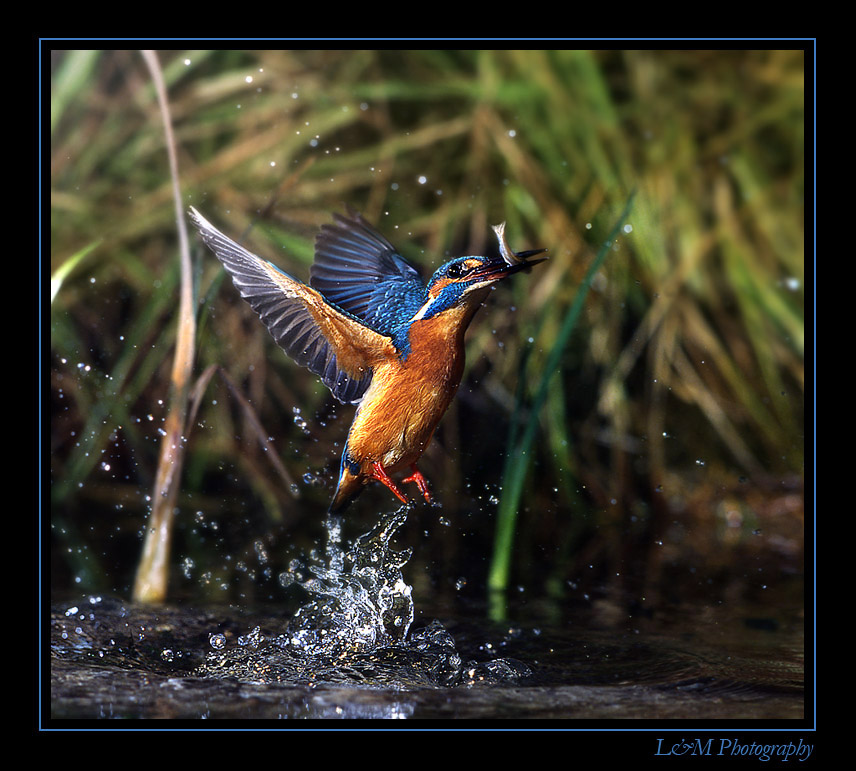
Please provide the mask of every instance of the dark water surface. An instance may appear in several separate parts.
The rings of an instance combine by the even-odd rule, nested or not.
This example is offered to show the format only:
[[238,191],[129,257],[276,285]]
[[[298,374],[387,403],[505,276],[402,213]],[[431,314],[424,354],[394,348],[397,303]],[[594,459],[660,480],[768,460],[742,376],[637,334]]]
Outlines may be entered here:
[[54,604],[50,617],[50,718],[57,719],[150,718],[185,719],[221,718],[438,719],[667,719],[798,720],[804,718],[804,641],[802,612],[728,607],[678,607],[631,617],[603,599],[559,622],[533,623],[537,610],[528,610],[529,619],[506,623],[489,622],[478,611],[438,616],[427,623],[415,622],[405,638],[349,650],[340,646],[312,653],[296,648],[288,617],[267,609],[147,607],[108,597],[83,597]]

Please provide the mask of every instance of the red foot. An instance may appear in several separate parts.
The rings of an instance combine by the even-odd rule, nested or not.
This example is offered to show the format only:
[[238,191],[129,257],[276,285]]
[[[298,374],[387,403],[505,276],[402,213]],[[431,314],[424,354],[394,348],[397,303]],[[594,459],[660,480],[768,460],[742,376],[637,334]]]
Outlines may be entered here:
[[404,483],[411,482],[415,482],[427,503],[431,504],[432,501],[427,482],[425,478],[417,468],[415,464],[411,465],[412,475],[402,480]]
[[396,497],[402,502],[406,504],[410,502],[399,489],[386,472],[382,465],[378,462],[374,462],[372,465],[373,471],[373,477],[387,486]]

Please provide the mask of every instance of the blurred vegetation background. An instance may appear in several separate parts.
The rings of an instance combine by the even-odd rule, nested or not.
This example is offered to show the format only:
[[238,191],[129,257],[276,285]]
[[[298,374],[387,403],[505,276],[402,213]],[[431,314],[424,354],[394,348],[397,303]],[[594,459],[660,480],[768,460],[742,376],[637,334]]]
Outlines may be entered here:
[[[515,596],[570,601],[606,585],[654,598],[698,593],[723,598],[762,596],[774,586],[800,596],[804,549],[805,53],[800,50],[159,51],[175,136],[183,210],[192,204],[218,227],[297,277],[308,280],[316,230],[347,205],[361,212],[428,276],[448,256],[497,248],[490,225],[505,221],[513,249],[547,247],[550,261],[494,292],[468,332],[468,369],[458,394],[421,465],[443,507],[416,507],[397,541],[415,549],[407,571],[418,603],[483,597],[501,548]],[[169,402],[180,292],[179,245],[164,128],[152,78],[139,51],[47,51],[50,83],[50,341],[49,362],[50,570],[53,591],[103,591],[129,597],[142,547]],[[189,232],[195,308],[194,414],[181,439],[184,452],[169,563],[169,599],[279,601],[281,571],[318,544],[352,410],[336,403],[315,377],[282,354],[197,237]],[[346,538],[366,532],[396,501],[375,485],[348,512]],[[620,235],[609,241],[566,342],[561,337],[587,271],[617,222]],[[510,544],[496,545],[498,521],[509,524]],[[512,454],[528,427],[532,445]]]

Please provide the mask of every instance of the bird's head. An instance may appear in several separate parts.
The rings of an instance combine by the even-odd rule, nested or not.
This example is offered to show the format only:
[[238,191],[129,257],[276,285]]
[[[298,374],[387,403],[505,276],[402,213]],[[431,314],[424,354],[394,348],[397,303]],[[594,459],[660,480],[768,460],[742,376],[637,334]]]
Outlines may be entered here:
[[[542,259],[528,261],[524,259],[511,265],[500,257],[466,256],[452,259],[437,269],[428,283],[426,301],[411,321],[426,319],[454,308],[467,307],[477,307],[484,298],[484,291],[503,279],[543,261]],[[536,250],[525,253],[527,258],[546,250]]]

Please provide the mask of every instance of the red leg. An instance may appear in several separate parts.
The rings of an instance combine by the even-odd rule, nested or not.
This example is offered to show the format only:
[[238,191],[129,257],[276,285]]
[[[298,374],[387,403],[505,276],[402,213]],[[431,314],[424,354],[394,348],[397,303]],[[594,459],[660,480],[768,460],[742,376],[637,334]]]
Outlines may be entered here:
[[378,462],[374,462],[372,465],[373,471],[372,477],[381,482],[390,489],[393,494],[401,501],[406,504],[410,502],[399,489],[386,472],[382,465]]
[[411,465],[412,475],[402,480],[404,483],[411,482],[415,482],[423,496],[426,502],[430,504],[432,501],[426,478],[421,473],[417,468],[415,464]]

